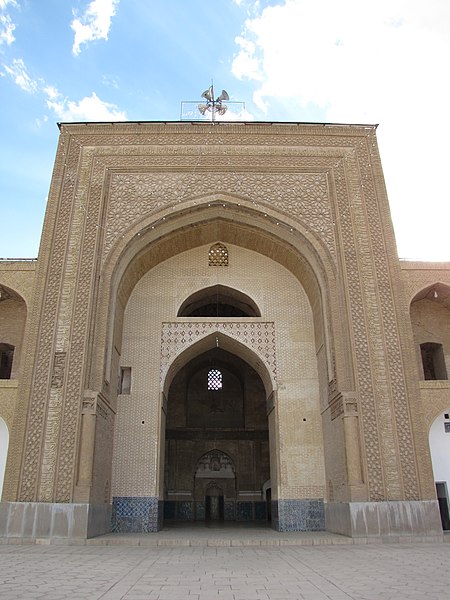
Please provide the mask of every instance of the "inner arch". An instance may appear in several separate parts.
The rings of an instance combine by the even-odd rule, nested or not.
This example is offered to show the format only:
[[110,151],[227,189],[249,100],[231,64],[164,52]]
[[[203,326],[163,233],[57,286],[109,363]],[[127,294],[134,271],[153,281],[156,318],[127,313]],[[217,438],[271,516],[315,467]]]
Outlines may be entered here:
[[247,295],[235,289],[225,286],[219,284],[202,289],[189,296],[182,304],[179,309],[176,316],[180,317],[260,317],[261,313],[255,302]]

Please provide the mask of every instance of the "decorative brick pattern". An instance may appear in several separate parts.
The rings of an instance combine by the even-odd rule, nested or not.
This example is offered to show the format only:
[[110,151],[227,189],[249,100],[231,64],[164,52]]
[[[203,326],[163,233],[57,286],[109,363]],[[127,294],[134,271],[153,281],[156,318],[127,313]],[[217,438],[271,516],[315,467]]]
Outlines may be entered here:
[[228,322],[198,322],[184,323],[180,322],[168,323],[163,323],[161,346],[161,385],[163,385],[169,367],[175,358],[194,343],[214,332],[221,332],[247,346],[259,356],[271,374],[275,382],[276,380],[275,331],[273,322]]
[[[254,202],[260,206],[269,205],[267,199],[272,198],[270,206],[288,214],[305,223],[326,242],[327,247],[334,252],[334,240],[333,225],[328,196],[327,182],[324,174],[289,173],[275,174],[263,170],[260,174],[246,173],[244,177],[237,177],[235,173],[210,172],[205,176],[197,176],[193,182],[190,173],[173,173],[117,173],[112,176],[108,214],[105,227],[106,233],[105,251],[109,250],[118,237],[129,227],[145,214],[156,212],[164,206],[178,204],[181,194],[187,198],[208,196],[213,190]],[[157,157],[153,156],[147,165],[141,157],[141,168],[147,170],[163,158],[160,152]],[[269,161],[258,156],[252,156],[253,167],[261,166]],[[273,169],[273,157],[269,157],[270,162]],[[237,157],[229,158],[235,162]]]

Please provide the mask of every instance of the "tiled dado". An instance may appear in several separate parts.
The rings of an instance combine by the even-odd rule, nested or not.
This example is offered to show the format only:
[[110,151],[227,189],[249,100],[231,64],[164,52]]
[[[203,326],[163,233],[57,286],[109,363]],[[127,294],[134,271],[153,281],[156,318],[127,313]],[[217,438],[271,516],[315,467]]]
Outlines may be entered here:
[[[232,500],[224,501],[223,520],[228,521],[267,521],[267,505],[265,501],[260,501],[236,502]],[[180,521],[202,521],[207,518],[205,501],[164,501],[164,519]]]
[[112,531],[118,533],[146,533],[159,531],[162,527],[163,504],[158,498],[152,497],[114,497],[112,509]]
[[[164,511],[164,503],[153,497],[114,497],[112,509],[112,531],[119,533],[143,533],[159,531],[162,527],[164,512],[166,518],[178,520],[194,520],[195,509],[192,502],[168,502]],[[272,527],[279,531],[321,531],[325,530],[324,504],[322,499],[304,499],[300,500],[284,500],[272,501]],[[235,521],[265,520],[266,516],[265,503],[238,502],[232,511],[229,505],[226,511],[225,520],[229,520],[233,511]],[[204,518],[204,506],[201,502],[200,512]]]
[[325,523],[324,504],[323,499],[293,499],[289,500],[278,500],[272,501],[272,525],[274,529],[284,532],[297,531],[321,531],[325,530]]

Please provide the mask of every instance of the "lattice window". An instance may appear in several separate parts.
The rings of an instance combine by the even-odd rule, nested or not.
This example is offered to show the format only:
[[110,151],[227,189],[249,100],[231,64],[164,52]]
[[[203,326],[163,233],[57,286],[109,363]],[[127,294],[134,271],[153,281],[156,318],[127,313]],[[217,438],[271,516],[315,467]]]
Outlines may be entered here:
[[209,254],[209,266],[228,266],[228,252],[227,248],[224,244],[220,243],[216,243],[210,247]]
[[207,380],[207,384],[208,390],[218,390],[222,389],[222,372],[216,369],[211,369],[208,373]]

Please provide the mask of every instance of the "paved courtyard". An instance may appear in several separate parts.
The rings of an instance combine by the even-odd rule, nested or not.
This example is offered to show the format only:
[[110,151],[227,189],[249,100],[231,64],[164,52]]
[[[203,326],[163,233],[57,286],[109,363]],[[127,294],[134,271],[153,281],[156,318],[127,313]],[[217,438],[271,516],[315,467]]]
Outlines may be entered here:
[[135,546],[0,545],[0,599],[5,600],[21,599],[72,600],[179,600],[328,600],[445,600],[449,599],[450,544],[417,543],[412,544],[327,545],[319,546],[167,547]]

